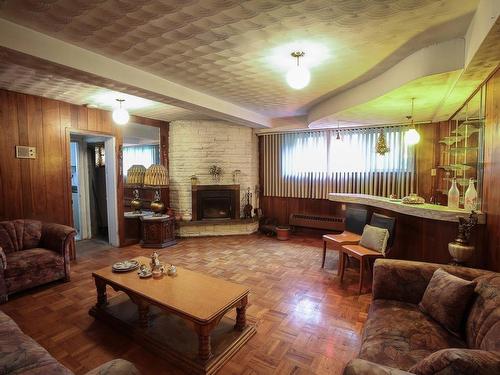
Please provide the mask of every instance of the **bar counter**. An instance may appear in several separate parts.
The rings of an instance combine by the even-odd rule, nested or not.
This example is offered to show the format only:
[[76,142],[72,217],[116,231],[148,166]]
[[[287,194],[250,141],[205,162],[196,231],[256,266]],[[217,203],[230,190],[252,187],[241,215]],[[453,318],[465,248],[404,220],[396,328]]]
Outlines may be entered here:
[[[388,210],[403,214],[427,219],[452,222],[458,222],[458,217],[468,217],[470,212],[463,209],[451,209],[445,206],[436,205],[427,203],[418,205],[412,204],[405,204],[398,200],[394,200],[387,198],[363,194],[329,193],[329,200],[336,202],[343,203],[359,204]],[[477,211],[479,224],[484,224],[486,219],[484,213]]]
[[[448,250],[448,243],[454,241],[458,233],[458,217],[467,217],[471,213],[463,209],[453,210],[443,206],[429,204],[417,205],[404,204],[400,201],[394,201],[387,198],[361,194],[330,193],[329,199],[333,205],[353,205],[366,207],[369,213],[369,218],[373,212],[396,218],[394,245],[387,257],[391,258],[449,264],[451,260]],[[479,224],[472,231],[471,243],[475,246],[476,250],[469,265],[480,268],[485,266],[485,226],[486,214],[478,212]]]

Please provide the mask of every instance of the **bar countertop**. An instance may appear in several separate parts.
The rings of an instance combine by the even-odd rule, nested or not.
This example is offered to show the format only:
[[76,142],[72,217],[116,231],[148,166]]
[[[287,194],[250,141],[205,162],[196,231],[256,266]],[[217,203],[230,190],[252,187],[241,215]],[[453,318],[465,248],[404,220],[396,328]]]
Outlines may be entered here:
[[[403,214],[418,217],[435,220],[454,222],[458,222],[458,217],[468,217],[470,212],[463,209],[451,209],[445,206],[436,205],[427,203],[418,205],[404,204],[400,200],[395,200],[383,197],[361,194],[335,193],[329,193],[329,200],[342,203],[346,203],[366,205],[389,210]],[[486,220],[486,215],[477,210],[479,224],[484,224]]]

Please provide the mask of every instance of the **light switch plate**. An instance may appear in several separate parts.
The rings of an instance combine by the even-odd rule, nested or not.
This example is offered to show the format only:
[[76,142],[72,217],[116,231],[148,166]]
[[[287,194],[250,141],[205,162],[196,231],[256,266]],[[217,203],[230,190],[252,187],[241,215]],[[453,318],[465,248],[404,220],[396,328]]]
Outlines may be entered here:
[[36,159],[36,147],[22,146],[16,146],[16,158],[23,159]]
[[434,167],[432,170],[431,168],[431,176],[434,177],[437,175],[437,171]]

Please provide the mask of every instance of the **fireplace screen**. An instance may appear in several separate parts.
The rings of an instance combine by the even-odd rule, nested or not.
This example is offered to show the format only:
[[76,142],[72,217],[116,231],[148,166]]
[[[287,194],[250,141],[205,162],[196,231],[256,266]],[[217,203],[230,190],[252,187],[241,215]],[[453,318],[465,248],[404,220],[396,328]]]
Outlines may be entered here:
[[214,219],[231,218],[231,199],[228,197],[205,197],[202,201],[202,219]]

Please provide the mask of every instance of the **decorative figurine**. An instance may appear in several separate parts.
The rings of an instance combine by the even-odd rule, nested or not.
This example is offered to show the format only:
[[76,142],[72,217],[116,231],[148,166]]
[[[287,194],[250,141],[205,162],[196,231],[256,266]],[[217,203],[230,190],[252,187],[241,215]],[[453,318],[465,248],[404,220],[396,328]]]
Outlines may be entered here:
[[471,259],[474,251],[474,246],[470,245],[469,241],[472,229],[477,225],[478,221],[478,217],[476,213],[472,210],[468,218],[459,217],[458,234],[457,238],[452,242],[448,243],[448,248],[449,252],[452,257],[452,262],[458,265],[462,265]]
[[139,193],[138,189],[134,189],[133,192],[134,197],[131,201],[130,203],[130,207],[133,209],[134,213],[140,214],[141,213],[141,209],[142,203],[139,197]]
[[160,278],[163,276],[164,268],[163,264],[160,262],[158,253],[155,250],[151,256],[151,271],[154,279],[155,278]]
[[245,199],[246,203],[243,210],[244,214],[244,218],[251,218],[252,216],[252,207],[251,202],[252,198],[252,194],[249,187],[247,190],[247,192],[245,194]]

